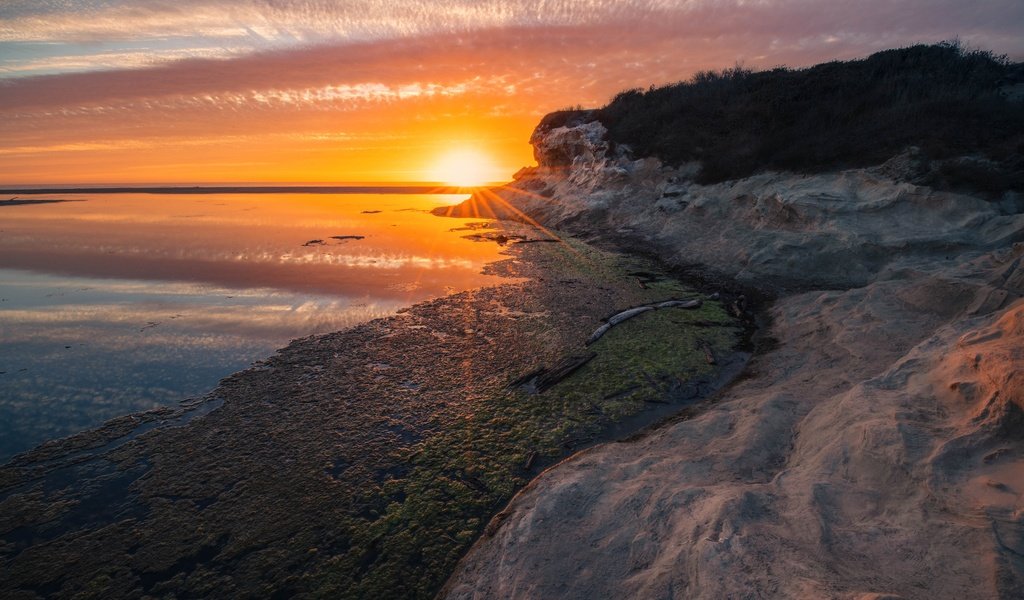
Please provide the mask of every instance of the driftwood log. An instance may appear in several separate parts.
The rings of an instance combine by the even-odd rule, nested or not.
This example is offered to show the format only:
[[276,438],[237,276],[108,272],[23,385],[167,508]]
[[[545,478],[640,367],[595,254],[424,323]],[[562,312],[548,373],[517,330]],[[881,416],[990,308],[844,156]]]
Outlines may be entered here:
[[509,384],[508,388],[523,387],[536,393],[541,393],[559,383],[591,360],[596,357],[596,353],[592,352],[585,355],[576,355],[563,358],[551,368],[541,368],[516,379]]
[[607,319],[607,324],[614,326],[644,312],[655,310],[654,305],[649,305],[645,306],[637,307],[625,310],[614,315]]
[[[576,355],[565,357],[550,368],[541,368],[526,374],[514,380],[508,384],[507,388],[522,388],[529,393],[542,393],[566,378],[596,357],[596,353],[591,352],[584,355]],[[643,313],[659,309],[674,308],[694,309],[702,306],[702,299],[690,299],[688,300],[670,300],[653,303],[624,310],[610,316],[586,341],[586,345],[591,345],[603,336],[611,328],[631,318]],[[708,354],[709,360],[713,360],[713,354]]]
[[597,341],[614,326],[619,324],[631,318],[648,311],[667,308],[681,308],[692,309],[699,308],[702,304],[701,299],[692,299],[690,300],[668,300],[632,308],[617,313],[607,319],[606,322],[596,329],[588,339],[585,344],[589,346]]

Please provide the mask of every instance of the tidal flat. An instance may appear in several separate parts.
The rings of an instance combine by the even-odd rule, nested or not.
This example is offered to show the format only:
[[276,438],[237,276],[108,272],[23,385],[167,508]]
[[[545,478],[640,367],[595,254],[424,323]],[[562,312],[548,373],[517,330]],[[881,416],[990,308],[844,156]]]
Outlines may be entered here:
[[[596,248],[569,236],[509,223],[478,237],[481,243],[507,243],[508,259],[488,266],[489,272],[509,278],[508,283],[449,295],[340,332],[298,339],[269,358],[223,380],[212,392],[190,404],[117,419],[98,429],[41,446],[0,468],[0,555],[5,571],[0,590],[7,597],[343,597],[433,597],[472,542],[501,525],[496,515],[534,476],[572,453],[601,442],[619,439],[670,415],[689,410],[740,371],[748,356],[744,349],[750,325],[733,296],[693,289],[648,259]],[[608,317],[632,307],[672,300],[701,300],[699,307],[650,310],[618,324],[590,346],[585,341]],[[575,361],[579,364],[538,392],[537,379]],[[553,238],[559,243],[522,243]]]
[[179,403],[213,389],[221,379],[269,355],[296,338],[336,331],[385,316],[421,301],[500,282],[499,278],[480,274],[485,264],[501,259],[498,246],[463,240],[462,222],[435,218],[428,211],[463,198],[459,196],[408,194],[381,189],[376,193],[225,192],[157,194],[138,191],[108,194],[83,190],[68,199],[36,197],[13,206],[0,201],[0,422],[0,464],[44,442],[95,428],[112,418]]

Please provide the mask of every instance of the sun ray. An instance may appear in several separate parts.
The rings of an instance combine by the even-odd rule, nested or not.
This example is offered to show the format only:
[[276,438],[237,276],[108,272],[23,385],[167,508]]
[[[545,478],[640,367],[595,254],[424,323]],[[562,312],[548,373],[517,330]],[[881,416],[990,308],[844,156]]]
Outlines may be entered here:
[[466,147],[451,150],[442,155],[432,167],[430,171],[434,179],[444,184],[462,188],[480,187],[499,180],[501,171],[487,154],[477,149]]

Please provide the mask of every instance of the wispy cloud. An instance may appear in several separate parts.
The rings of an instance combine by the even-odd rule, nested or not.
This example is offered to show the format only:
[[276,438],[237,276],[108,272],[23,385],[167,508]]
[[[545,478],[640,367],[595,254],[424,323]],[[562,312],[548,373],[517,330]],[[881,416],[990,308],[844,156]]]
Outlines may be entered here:
[[[0,149],[9,158],[52,147],[63,154],[98,143],[149,144],[154,139],[233,139],[248,132],[264,136],[238,151],[250,154],[263,147],[262,161],[269,163],[280,149],[268,135],[323,132],[326,124],[349,135],[382,134],[399,126],[424,138],[442,129],[467,130],[486,122],[505,128],[488,134],[506,139],[514,126],[523,140],[539,114],[568,105],[602,103],[620,89],[682,80],[698,70],[742,63],[750,67],[803,66],[823,60],[853,58],[882,48],[953,38],[1024,59],[1024,3],[1019,0],[865,0],[844,3],[809,0],[491,0],[428,1],[330,0],[96,0],[79,2],[9,0],[0,7]],[[0,167],[0,176],[29,169],[27,163]],[[155,147],[139,151],[156,162]],[[508,144],[507,154],[528,155]]]
[[357,110],[364,104],[461,95],[489,85],[483,77],[465,81],[446,84],[416,82],[397,84],[369,82],[298,88],[267,87],[263,89],[234,92],[212,92],[187,95],[178,94],[150,97],[120,98],[104,98],[102,102],[84,102],[77,105],[64,104],[66,99],[59,103],[60,107],[56,108],[27,104],[20,105],[20,111],[11,115],[12,119],[30,117],[49,118],[117,114],[127,111],[191,111],[206,108],[222,111],[226,109],[250,109],[301,108],[324,111],[337,110]]
[[88,54],[74,54],[18,60],[8,58],[0,59],[0,72],[9,75],[17,75],[30,74],[35,75],[82,71],[94,71],[124,69],[139,69],[191,58],[206,58],[223,59],[242,54],[237,50],[222,47],[210,48],[195,47],[187,49],[165,49],[155,54],[151,48],[122,51],[106,51]]
[[318,144],[334,146],[343,144],[347,147],[358,149],[378,149],[387,145],[407,140],[409,136],[384,133],[366,134],[358,135],[335,131],[279,133],[265,133],[246,135],[219,135],[208,137],[163,135],[158,137],[120,139],[122,138],[100,139],[87,142],[46,144],[30,146],[0,146],[0,156],[9,155],[29,155],[36,154],[143,150],[151,150],[170,146],[195,148],[207,146],[242,145],[261,143],[300,143],[312,146]]
[[[1020,36],[1024,9],[1018,0],[983,0],[975,3],[949,0],[867,0],[839,3],[804,0],[552,0],[541,2],[522,0],[452,0],[441,5],[431,0],[410,0],[397,3],[385,0],[300,0],[292,2],[269,0],[125,0],[69,3],[59,2],[15,2],[0,11],[0,46],[41,42],[68,45],[65,69],[128,67],[208,54],[212,45],[240,51],[256,52],[313,44],[344,44],[446,34],[454,35],[497,28],[593,26],[603,24],[658,26],[671,25],[678,38],[711,40],[721,35],[769,35],[785,40],[856,34],[943,35],[986,36],[1016,46],[1005,51],[1022,51],[1022,44],[1011,41],[1014,35]],[[139,42],[151,49],[147,57],[123,55],[123,64],[91,58],[82,43],[108,43],[112,41]],[[8,67],[8,74],[32,73],[31,57]],[[176,46],[177,54],[167,50]]]
[[568,25],[583,24],[655,11],[687,9],[698,2],[668,2],[653,0],[551,0],[543,2],[468,0],[450,0],[442,5],[430,0],[408,0],[398,3],[386,0],[298,0],[287,2],[272,0],[137,0],[124,2],[88,3],[70,7],[62,3],[42,3],[30,7],[25,3],[0,11],[0,41],[89,41],[173,36],[248,37],[265,40],[317,41],[327,36],[345,41],[377,39],[515,25],[557,24]]

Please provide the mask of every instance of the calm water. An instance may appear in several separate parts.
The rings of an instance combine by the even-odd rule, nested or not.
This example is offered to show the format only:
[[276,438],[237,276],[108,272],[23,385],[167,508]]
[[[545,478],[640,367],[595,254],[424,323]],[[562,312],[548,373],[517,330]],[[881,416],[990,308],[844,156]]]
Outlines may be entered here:
[[[388,314],[417,301],[496,282],[479,272],[486,263],[499,259],[497,246],[464,240],[465,231],[452,231],[468,221],[431,216],[428,209],[460,200],[465,196],[385,195],[225,194],[209,195],[86,194],[65,196],[70,202],[0,207],[0,461],[43,442],[94,426],[119,415],[177,402],[210,390],[219,379],[266,356],[296,337],[332,331]],[[365,236],[361,239],[336,239],[332,236]]]

